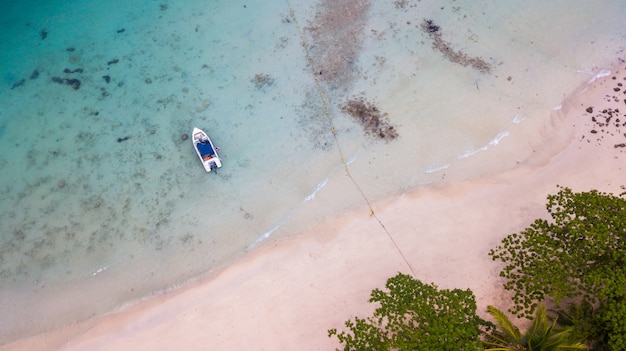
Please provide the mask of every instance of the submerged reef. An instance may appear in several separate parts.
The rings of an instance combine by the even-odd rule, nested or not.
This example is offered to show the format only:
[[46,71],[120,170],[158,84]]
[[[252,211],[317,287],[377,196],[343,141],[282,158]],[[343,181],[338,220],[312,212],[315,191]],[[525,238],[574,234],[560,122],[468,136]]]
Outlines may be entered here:
[[26,79],[20,79],[20,80],[14,83],[11,88],[12,90],[19,87],[23,86],[26,81]]
[[356,119],[362,126],[367,134],[385,140],[392,140],[399,136],[396,130],[390,123],[387,113],[383,113],[372,103],[365,101],[364,98],[353,98],[347,100],[346,103],[340,106],[341,110]]
[[441,52],[444,56],[447,59],[451,62],[459,64],[463,66],[470,66],[482,72],[490,73],[492,69],[492,66],[480,57],[471,57],[467,54],[461,51],[454,50],[451,44],[443,40],[440,26],[437,25],[431,20],[425,18],[421,26],[422,30],[429,35],[433,42],[433,48]]
[[[79,79],[73,78],[64,78],[58,77],[54,76],[56,77],[52,77],[52,81],[56,83],[67,85],[68,85],[73,88],[71,89],[77,90],[79,89],[81,85],[81,81]],[[62,73],[69,74],[82,74],[84,71],[84,69],[80,68],[73,69],[65,68]]]
[[274,79],[270,76],[267,74],[256,74],[250,81],[254,84],[257,89],[262,89],[266,87],[272,86],[274,83]]
[[78,90],[81,84],[81,81],[77,79],[69,78],[52,77],[52,81],[56,83],[67,85],[71,86],[73,90]]
[[370,1],[364,0],[324,0],[318,5],[314,19],[304,30],[312,36],[310,44],[311,57],[315,64],[315,68],[321,80],[331,88],[346,88],[354,81],[358,72],[356,65],[362,42],[363,31],[367,22],[369,10],[371,6]]

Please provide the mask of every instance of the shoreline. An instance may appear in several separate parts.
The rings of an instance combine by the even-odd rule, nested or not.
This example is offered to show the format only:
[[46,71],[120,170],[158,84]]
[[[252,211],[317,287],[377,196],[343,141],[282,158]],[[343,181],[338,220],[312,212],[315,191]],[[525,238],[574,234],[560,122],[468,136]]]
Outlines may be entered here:
[[[185,286],[162,293],[103,316],[1,346],[0,350],[36,350],[193,349],[209,347],[215,349],[330,349],[338,346],[335,339],[327,338],[326,331],[331,328],[341,328],[345,321],[357,315],[363,317],[376,307],[367,303],[371,289],[383,287],[386,280],[397,272],[412,274],[386,233],[364,205],[325,219],[295,236],[264,243],[228,266],[189,282]],[[474,179],[444,183],[413,189],[398,196],[377,201],[373,204],[375,212],[407,259],[418,279],[445,288],[470,288],[476,296],[479,314],[491,303],[504,311],[509,305],[498,274],[499,268],[486,254],[507,234],[520,231],[538,217],[545,217],[545,196],[557,191],[556,184],[569,187],[576,191],[598,190],[619,193],[623,171],[619,161],[625,157],[626,148],[616,147],[612,139],[626,141],[626,136],[596,131],[587,108],[595,111],[623,106],[624,102],[611,96],[613,85],[626,79],[626,66],[622,61],[611,73],[577,89],[550,117],[552,129],[545,137],[550,141],[531,157],[512,169]],[[620,133],[626,132],[626,127],[620,127]]]

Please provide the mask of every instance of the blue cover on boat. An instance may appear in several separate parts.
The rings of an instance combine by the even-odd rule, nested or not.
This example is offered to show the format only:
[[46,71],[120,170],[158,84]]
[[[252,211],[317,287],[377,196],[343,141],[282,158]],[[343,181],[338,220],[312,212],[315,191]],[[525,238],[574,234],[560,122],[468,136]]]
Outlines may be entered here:
[[209,155],[213,156],[214,154],[213,149],[211,145],[208,141],[202,141],[197,144],[197,147],[202,157],[203,156]]

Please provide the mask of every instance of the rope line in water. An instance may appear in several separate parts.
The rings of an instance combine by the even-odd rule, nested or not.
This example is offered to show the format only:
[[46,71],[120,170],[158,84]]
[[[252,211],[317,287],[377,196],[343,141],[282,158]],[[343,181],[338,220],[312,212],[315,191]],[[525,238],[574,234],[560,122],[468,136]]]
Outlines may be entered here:
[[328,101],[323,91],[314,62],[310,53],[309,48],[294,11],[291,4],[290,0],[287,0],[290,14],[300,36],[302,48],[303,47],[313,75],[315,85],[321,99],[324,111],[326,117],[339,154],[346,174],[357,189],[368,206],[370,211],[370,216],[374,217],[385,232],[408,267],[414,276],[416,276],[415,272],[391,234],[381,220],[376,214],[368,198],[358,183],[352,176],[340,145],[328,107]]

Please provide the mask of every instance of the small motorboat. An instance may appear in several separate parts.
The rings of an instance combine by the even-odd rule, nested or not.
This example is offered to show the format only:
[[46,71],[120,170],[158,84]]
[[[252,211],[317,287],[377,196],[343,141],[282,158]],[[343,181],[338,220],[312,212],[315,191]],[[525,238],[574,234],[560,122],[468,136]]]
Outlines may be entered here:
[[199,157],[206,172],[210,172],[214,169],[221,168],[222,164],[220,159],[217,153],[218,148],[215,147],[207,134],[202,130],[198,128],[194,127],[192,134],[193,135],[192,140],[194,148],[198,156]]

